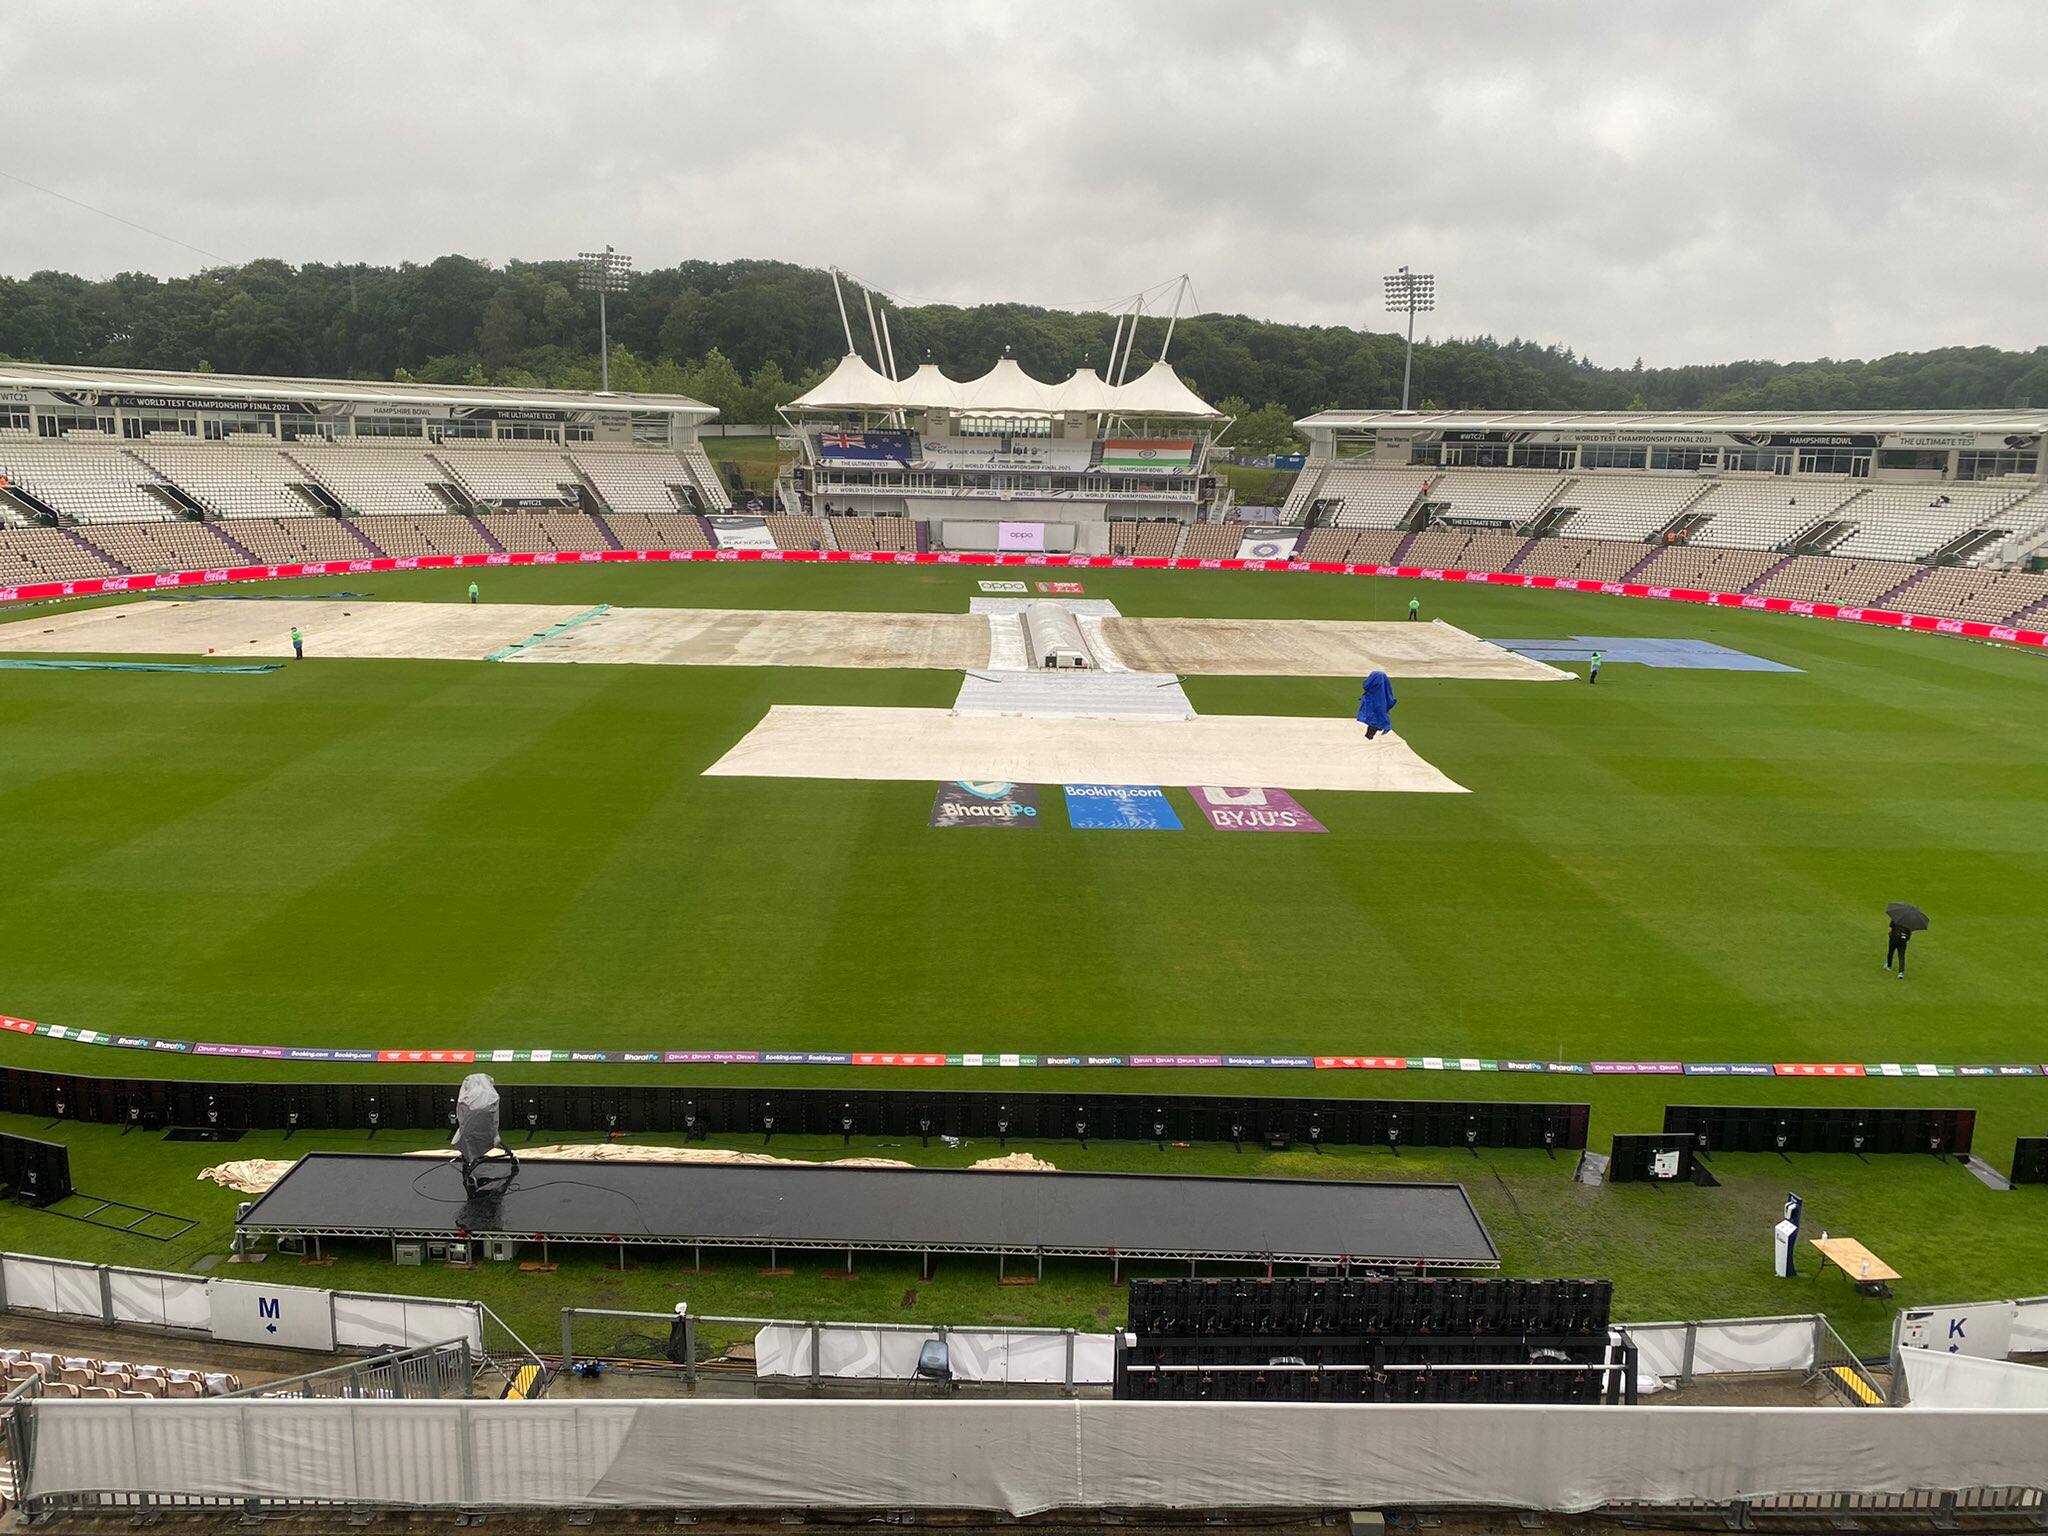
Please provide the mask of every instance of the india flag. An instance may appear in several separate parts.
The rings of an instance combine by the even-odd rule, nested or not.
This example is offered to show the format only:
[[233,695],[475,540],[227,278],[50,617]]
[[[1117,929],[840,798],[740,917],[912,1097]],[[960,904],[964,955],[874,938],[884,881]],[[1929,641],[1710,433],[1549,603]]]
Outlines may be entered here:
[[1191,466],[1194,444],[1191,440],[1149,440],[1106,440],[1103,446],[1101,468],[1112,470],[1166,472],[1187,472]]

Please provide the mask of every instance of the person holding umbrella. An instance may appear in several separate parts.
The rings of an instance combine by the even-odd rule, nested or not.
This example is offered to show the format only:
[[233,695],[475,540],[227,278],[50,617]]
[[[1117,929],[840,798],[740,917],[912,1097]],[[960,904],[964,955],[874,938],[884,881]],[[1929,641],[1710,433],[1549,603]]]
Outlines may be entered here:
[[1897,963],[1896,976],[1905,980],[1907,947],[1912,933],[1924,930],[1929,926],[1929,920],[1924,912],[1916,906],[1906,903],[1892,903],[1886,908],[1889,924],[1885,968],[1886,972],[1892,972],[1894,959]]

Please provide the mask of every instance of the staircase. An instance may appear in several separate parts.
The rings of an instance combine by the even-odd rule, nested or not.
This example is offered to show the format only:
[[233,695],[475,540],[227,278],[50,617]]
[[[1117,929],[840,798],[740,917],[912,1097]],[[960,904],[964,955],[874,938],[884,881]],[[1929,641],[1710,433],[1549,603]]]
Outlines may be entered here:
[[1893,588],[1882,594],[1867,606],[1898,611],[1908,611],[1900,607],[1899,599],[1933,573],[1930,568],[1922,567]]
[[212,521],[205,525],[247,564],[253,566],[260,566],[269,564],[228,532],[224,522]]
[[2045,596],[2032,604],[2018,611],[2002,622],[2007,625],[2024,628],[2041,628],[2048,627],[2048,596]]
[[1764,571],[1753,581],[1741,589],[1741,593],[1745,595],[1755,593],[1763,583],[1789,566],[1798,556],[1788,555]]
[[1510,573],[1519,571],[1520,565],[1541,543],[1541,536],[1530,536],[1524,543],[1504,565],[1503,570]]
[[1394,566],[1400,565],[1406,552],[1422,530],[1418,528],[1410,528],[1403,536],[1389,555],[1385,563]]
[[1634,581],[1646,567],[1653,563],[1666,546],[1660,542],[1651,546],[1647,554],[1618,579],[1623,582]]
[[500,554],[506,553],[504,546],[479,519],[474,512],[465,511],[460,514],[466,518],[491,551]]
[[371,558],[390,558],[386,552],[378,546],[348,516],[336,514],[335,520],[339,526],[346,530],[363,548]]
[[616,550],[622,550],[625,546],[609,525],[605,517],[594,503],[583,508],[587,515],[592,519],[607,547]]

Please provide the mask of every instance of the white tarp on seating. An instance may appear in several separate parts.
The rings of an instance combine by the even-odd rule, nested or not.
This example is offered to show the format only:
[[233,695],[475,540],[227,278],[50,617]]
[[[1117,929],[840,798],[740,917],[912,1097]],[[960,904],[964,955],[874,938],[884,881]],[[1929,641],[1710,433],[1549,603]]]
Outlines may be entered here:
[[1911,1405],[1919,1408],[2048,1410],[2048,1368],[1923,1349],[1904,1350],[1901,1357]]
[[[944,1333],[954,1378],[961,1381],[1054,1384],[1067,1382],[1067,1336],[1057,1333],[988,1329],[948,1328]],[[941,1335],[917,1330],[867,1328],[846,1324],[827,1324],[818,1328],[818,1376],[867,1379],[912,1379],[923,1344]],[[812,1328],[802,1324],[775,1324],[760,1328],[755,1337],[756,1374],[760,1377],[809,1377],[812,1373]],[[1076,1334],[1073,1341],[1074,1384],[1099,1385],[1112,1381],[1114,1353],[1111,1335]]]
[[481,1352],[483,1346],[480,1308],[472,1302],[388,1298],[351,1293],[334,1294],[335,1344],[341,1348],[409,1348],[466,1338],[472,1349]]
[[1581,1406],[1248,1404],[887,1400],[426,1402],[218,1400],[152,1402],[32,1401],[26,1491],[31,1498],[86,1492],[452,1507],[953,1508],[1029,1513],[1074,1506],[1193,1509],[1453,1505],[1582,1511],[1617,1502],[1723,1501],[1790,1494],[1935,1492],[2038,1484],[2048,1411],[1671,1407],[1652,1412]]

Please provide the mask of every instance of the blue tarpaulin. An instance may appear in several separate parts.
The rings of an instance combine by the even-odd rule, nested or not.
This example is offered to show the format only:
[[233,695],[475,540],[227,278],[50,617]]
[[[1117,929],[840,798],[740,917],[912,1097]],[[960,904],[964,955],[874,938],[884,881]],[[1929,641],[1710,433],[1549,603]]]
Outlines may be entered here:
[[1387,675],[1384,671],[1375,670],[1364,679],[1356,719],[1376,731],[1391,731],[1390,712],[1397,702]]

